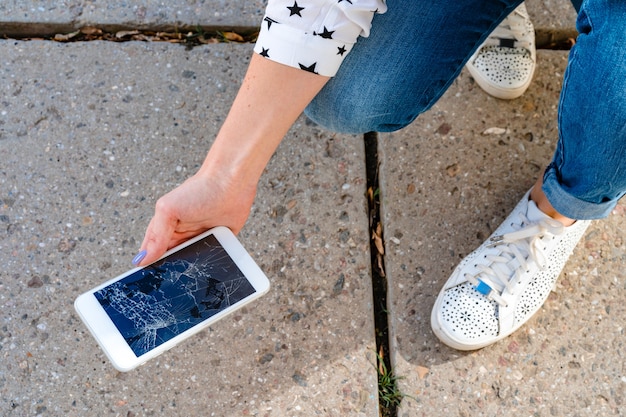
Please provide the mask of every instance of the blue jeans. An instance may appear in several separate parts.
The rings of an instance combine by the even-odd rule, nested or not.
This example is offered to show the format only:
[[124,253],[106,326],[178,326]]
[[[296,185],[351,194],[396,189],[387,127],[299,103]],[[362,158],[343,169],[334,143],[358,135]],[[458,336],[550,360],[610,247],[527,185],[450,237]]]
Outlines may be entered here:
[[[362,133],[370,131],[388,132],[403,128],[428,109],[441,97],[460,72],[468,59],[498,24],[522,2],[518,0],[452,0],[445,2],[406,0],[388,1],[389,12],[375,17],[370,37],[359,40],[337,74],[324,88],[307,108],[306,113],[312,120],[332,130],[349,133]],[[544,192],[555,209],[565,216],[576,219],[596,219],[606,217],[626,191],[626,0],[586,0],[573,2],[579,13],[577,24],[580,35],[570,54],[559,105],[559,138],[555,154],[544,175]]]

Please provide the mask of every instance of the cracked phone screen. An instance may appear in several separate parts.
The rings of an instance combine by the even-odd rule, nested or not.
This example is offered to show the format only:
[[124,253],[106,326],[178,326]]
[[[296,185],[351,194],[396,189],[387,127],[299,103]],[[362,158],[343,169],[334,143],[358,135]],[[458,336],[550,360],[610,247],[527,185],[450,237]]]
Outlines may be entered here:
[[138,357],[254,293],[254,288],[232,260],[224,249],[213,235],[208,236],[187,247],[94,293],[97,299],[131,348]]

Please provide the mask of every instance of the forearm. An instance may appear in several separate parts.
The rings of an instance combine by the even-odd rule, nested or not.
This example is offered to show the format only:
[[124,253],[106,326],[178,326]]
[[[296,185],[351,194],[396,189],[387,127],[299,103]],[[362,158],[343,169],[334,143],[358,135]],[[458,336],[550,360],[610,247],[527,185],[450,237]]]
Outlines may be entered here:
[[279,64],[254,54],[251,60],[247,73],[229,113],[206,158],[200,172],[209,175],[227,175],[247,184],[256,184],[269,160],[286,133],[308,104],[327,82],[329,78]]
[[[276,148],[290,127],[308,104],[336,71],[359,35],[368,36],[374,9],[383,12],[387,8],[382,0],[364,0],[357,3],[338,4],[330,0],[309,1],[305,7],[296,7],[278,0],[273,0],[268,6],[268,14],[264,20],[259,38],[245,78],[226,120],[205,160],[201,172],[213,176],[220,172],[238,180],[255,184]],[[302,67],[310,68],[306,72]]]
[[[259,180],[268,162],[286,133],[305,108],[318,93],[333,74],[322,72],[325,76],[302,70],[302,65],[320,73],[315,65],[271,60],[274,51],[261,46],[259,51],[253,55],[245,78],[228,115],[199,171],[178,187],[157,200],[154,215],[149,224],[139,253],[134,259],[135,265],[147,265],[159,258],[166,250],[208,229],[219,225],[228,227],[236,233],[242,228],[249,214]],[[356,17],[348,21],[363,20],[362,8],[345,13]],[[369,28],[367,18],[360,27],[364,35]],[[338,53],[337,48],[331,49],[322,56]],[[365,17],[371,18],[372,12],[368,12]],[[270,19],[264,22],[269,27]],[[290,14],[293,9],[285,8]],[[288,6],[300,10],[296,6]]]

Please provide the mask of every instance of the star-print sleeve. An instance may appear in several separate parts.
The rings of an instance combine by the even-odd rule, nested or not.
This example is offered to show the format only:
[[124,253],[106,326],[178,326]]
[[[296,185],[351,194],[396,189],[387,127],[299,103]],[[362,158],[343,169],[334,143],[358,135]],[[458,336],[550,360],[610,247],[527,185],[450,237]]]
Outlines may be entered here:
[[384,13],[387,9],[386,0],[269,0],[257,42],[254,49],[256,53],[276,62],[326,76],[334,76],[344,59],[360,36],[368,37],[374,13]]

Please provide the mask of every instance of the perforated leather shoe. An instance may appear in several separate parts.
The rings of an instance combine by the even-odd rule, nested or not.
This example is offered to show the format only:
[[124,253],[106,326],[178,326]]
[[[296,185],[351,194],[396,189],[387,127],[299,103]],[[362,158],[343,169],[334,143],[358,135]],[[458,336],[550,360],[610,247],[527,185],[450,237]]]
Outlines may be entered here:
[[431,317],[431,325],[436,336],[446,345],[459,350],[473,350],[485,347],[510,335],[530,319],[540,308],[547,298],[571,253],[589,225],[590,221],[578,221],[567,227],[543,213],[529,197],[529,191],[507,218],[481,246],[461,261],[441,291],[435,303]]
[[531,83],[536,65],[536,51],[534,27],[529,17],[523,2],[495,29],[469,60],[466,66],[478,85],[489,94],[497,98],[506,99],[512,99],[521,96],[527,89]]

